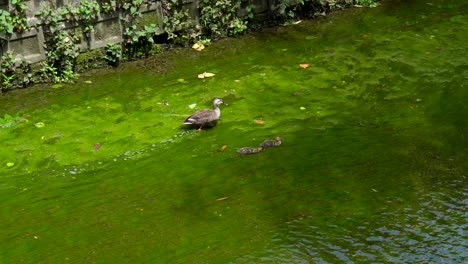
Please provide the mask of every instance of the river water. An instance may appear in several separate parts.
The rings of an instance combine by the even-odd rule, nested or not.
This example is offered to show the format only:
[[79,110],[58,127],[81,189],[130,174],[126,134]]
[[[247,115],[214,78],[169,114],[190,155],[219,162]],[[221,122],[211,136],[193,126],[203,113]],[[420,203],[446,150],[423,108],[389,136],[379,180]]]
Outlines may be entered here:
[[[468,45],[468,3],[454,0],[412,1],[384,1],[377,9],[353,8],[292,26],[272,28],[238,38],[221,40],[201,52],[187,49],[177,49],[150,59],[128,63],[116,69],[95,70],[84,73],[77,82],[57,89],[42,86],[11,92],[0,98],[2,112],[13,114],[18,112],[29,120],[13,127],[0,129],[1,148],[0,153],[0,263],[454,263],[466,263],[468,259],[467,187]],[[213,97],[223,97],[228,106],[221,106],[222,116],[216,127],[198,132],[180,124],[194,110],[210,107]],[[236,148],[258,146],[262,141],[279,135],[283,137],[282,145],[257,154],[239,157]],[[214,77],[198,80],[197,75],[204,72],[216,73]]]

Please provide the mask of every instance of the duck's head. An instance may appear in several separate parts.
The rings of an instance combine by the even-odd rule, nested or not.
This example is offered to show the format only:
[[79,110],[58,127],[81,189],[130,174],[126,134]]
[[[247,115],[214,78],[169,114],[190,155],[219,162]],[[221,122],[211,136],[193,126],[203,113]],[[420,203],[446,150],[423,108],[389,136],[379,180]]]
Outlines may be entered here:
[[228,105],[220,98],[215,98],[213,101],[213,105],[216,106],[218,106],[222,104],[224,105]]
[[280,141],[280,142],[284,139],[280,136],[277,136],[276,139],[276,141]]

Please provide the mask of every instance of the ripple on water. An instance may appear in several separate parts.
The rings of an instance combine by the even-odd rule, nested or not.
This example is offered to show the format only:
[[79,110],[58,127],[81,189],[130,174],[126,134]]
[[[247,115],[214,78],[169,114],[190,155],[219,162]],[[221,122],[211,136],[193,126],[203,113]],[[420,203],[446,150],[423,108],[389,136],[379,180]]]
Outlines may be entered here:
[[[287,222],[281,230],[275,233],[270,246],[259,259],[256,255],[245,256],[238,259],[235,263],[255,263],[259,261],[263,263],[321,263],[354,262],[401,263],[405,262],[418,263],[466,263],[468,259],[468,224],[466,220],[468,216],[466,208],[468,188],[464,187],[462,181],[457,181],[447,184],[452,186],[450,193],[436,191],[421,196],[416,206],[397,209],[391,208],[393,197],[378,210],[385,213],[372,215],[366,222],[356,222],[350,218],[346,219],[356,224],[338,226],[331,224],[321,227],[315,225],[313,217],[307,217]],[[443,182],[438,186],[442,189]]]

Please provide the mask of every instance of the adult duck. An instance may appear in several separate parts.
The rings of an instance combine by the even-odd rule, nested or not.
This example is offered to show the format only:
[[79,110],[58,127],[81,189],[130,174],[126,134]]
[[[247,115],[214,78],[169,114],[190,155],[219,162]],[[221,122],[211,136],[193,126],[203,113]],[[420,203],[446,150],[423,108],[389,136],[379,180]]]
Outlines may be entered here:
[[214,109],[203,109],[198,111],[194,113],[188,117],[182,123],[188,125],[192,125],[199,128],[197,129],[200,130],[204,127],[210,127],[215,126],[221,114],[221,109],[220,111],[219,105],[224,104],[222,105],[227,105],[227,104],[223,102],[223,100],[219,98],[214,98],[213,103]]

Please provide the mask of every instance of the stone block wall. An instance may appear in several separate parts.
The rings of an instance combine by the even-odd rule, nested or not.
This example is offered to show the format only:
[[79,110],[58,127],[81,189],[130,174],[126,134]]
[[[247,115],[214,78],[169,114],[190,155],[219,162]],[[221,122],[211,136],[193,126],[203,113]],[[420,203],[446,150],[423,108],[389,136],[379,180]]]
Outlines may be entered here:
[[[24,58],[31,62],[38,62],[45,59],[45,53],[43,45],[46,37],[45,30],[40,24],[40,18],[35,15],[41,8],[41,3],[47,2],[43,0],[27,0],[23,2],[27,5],[26,13],[28,26],[34,26],[33,28],[20,33],[14,33],[9,36],[0,32],[0,54],[10,52],[14,54],[17,60]],[[109,14],[101,14],[93,24],[95,30],[89,33],[89,37],[82,37],[83,41],[79,46],[82,52],[103,47],[110,43],[121,43],[124,27],[122,24],[123,15],[120,11]],[[152,23],[158,25],[157,34],[165,33],[162,27],[164,18],[163,16],[162,3],[159,1],[143,1],[146,3],[140,9],[143,15],[141,20],[148,24]],[[186,0],[186,5],[193,20],[197,21],[199,14],[197,6],[197,0]],[[256,7],[254,13],[260,13],[268,10],[271,1],[267,0],[254,0],[253,3]],[[51,2],[58,7],[62,7],[68,4],[79,5],[80,0],[52,0]],[[6,10],[10,7],[12,7],[11,0],[0,0],[0,9]],[[63,22],[63,30],[82,29],[77,25],[68,25]]]

